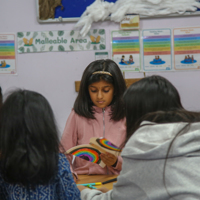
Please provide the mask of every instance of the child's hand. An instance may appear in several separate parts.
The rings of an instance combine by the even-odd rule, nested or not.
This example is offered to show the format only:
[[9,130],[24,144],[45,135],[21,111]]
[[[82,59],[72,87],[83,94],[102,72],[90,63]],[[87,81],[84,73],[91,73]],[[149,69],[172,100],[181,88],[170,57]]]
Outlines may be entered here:
[[111,166],[115,164],[117,161],[117,157],[110,153],[106,152],[107,153],[101,153],[101,156],[100,154],[101,159],[107,166]]
[[102,188],[96,189],[104,193],[108,192],[110,190],[105,187],[100,187]]
[[77,185],[77,186],[80,191],[80,192],[85,189],[87,189],[89,188],[81,185]]

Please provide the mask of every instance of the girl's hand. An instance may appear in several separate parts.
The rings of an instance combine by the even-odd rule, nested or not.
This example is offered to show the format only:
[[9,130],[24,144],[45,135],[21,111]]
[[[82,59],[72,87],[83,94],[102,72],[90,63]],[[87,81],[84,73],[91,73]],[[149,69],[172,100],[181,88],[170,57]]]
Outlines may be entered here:
[[110,153],[106,152],[107,153],[101,153],[101,156],[100,154],[101,159],[107,166],[111,166],[115,164],[117,161],[117,157]]
[[102,188],[96,189],[104,193],[108,192],[110,190],[105,187],[100,187]]

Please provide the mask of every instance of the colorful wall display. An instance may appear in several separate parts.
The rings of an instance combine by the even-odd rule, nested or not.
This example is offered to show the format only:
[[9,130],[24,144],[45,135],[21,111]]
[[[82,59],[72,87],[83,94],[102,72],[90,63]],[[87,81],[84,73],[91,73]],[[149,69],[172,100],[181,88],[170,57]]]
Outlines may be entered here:
[[183,70],[200,69],[200,27],[195,27],[193,28],[176,28],[173,30],[174,46],[174,68],[177,70]]
[[15,34],[0,34],[0,74],[16,74],[16,63],[15,46]]
[[95,30],[90,30],[86,37],[80,37],[79,32],[74,30],[68,31],[55,31],[33,32],[18,32],[17,34],[18,46],[18,52],[21,53],[39,52],[56,51],[62,51],[60,52],[69,51],[75,51],[96,50],[105,50],[106,46],[105,42],[105,30],[103,29],[93,29]]
[[[190,70],[196,70],[200,69],[200,27],[188,27],[190,28],[160,29],[145,29],[141,31],[141,36],[139,30],[131,30],[127,31],[119,30],[115,30],[111,31],[111,57],[118,65],[122,71],[142,72],[159,71]],[[27,53],[59,51],[62,52],[68,51],[103,50],[105,51],[106,47],[105,29],[95,29],[94,30],[90,30],[86,37],[81,37],[79,31],[72,30],[70,31],[53,31],[31,32],[17,32],[18,53]],[[0,73],[9,73],[16,74],[15,59],[15,34],[9,34],[6,37],[4,33],[0,39]],[[95,53],[95,59],[105,59],[109,57],[108,52],[99,51]],[[141,46],[142,63],[143,68],[141,65],[140,48]],[[140,35],[141,37],[141,43],[140,40]],[[10,64],[6,62],[11,62]]]
[[137,31],[113,31],[111,32],[112,42],[112,58],[119,66],[122,71],[140,71],[141,68],[140,63],[140,46],[139,31],[135,30]]
[[143,49],[143,70],[146,71],[167,71],[172,70],[172,64],[171,47],[172,49],[171,42],[171,30],[169,29],[147,29],[149,30],[144,30],[142,31]]
[[[67,22],[78,21],[81,16],[88,6],[89,6],[96,1],[94,0],[63,0],[61,1],[62,5],[61,7],[60,5],[55,8],[55,11],[54,18],[50,17],[50,18],[46,20],[42,20],[40,17],[40,6],[43,8],[41,8],[44,12],[46,7],[46,9],[48,9],[47,2],[43,1],[36,0],[37,14],[37,20],[41,23],[45,23],[46,21],[51,22]],[[106,2],[115,2],[118,0],[106,0]],[[52,2],[55,3],[56,5],[56,2]],[[49,4],[51,5],[50,2]],[[58,0],[57,2],[59,2]]]

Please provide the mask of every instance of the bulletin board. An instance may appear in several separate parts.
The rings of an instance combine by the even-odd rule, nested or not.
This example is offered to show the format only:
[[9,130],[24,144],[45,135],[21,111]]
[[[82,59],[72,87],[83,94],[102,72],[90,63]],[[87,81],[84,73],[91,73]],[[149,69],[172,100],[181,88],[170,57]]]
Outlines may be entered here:
[[[78,20],[87,7],[93,3],[94,3],[95,0],[62,0],[62,4],[64,8],[62,9],[64,10],[60,9],[63,7],[60,6],[58,6],[55,10],[55,17],[54,19],[42,20],[39,19],[39,0],[36,0],[37,12],[37,16],[38,22],[42,23],[51,22],[67,22],[78,21]],[[118,0],[105,0],[108,2],[112,2],[114,3]],[[58,18],[61,17],[63,18]]]
[[[78,21],[83,12],[85,11],[88,6],[95,2],[95,0],[62,0],[63,10],[61,6],[56,7],[55,10],[55,17],[54,19],[50,18],[51,19],[43,20],[39,19],[39,0],[36,0],[37,14],[37,19],[39,23],[64,22],[74,22]],[[181,16],[200,15],[200,9],[196,10],[198,11],[192,12],[187,12],[181,15],[179,14],[172,14],[164,16],[160,16],[158,15],[153,17],[170,17]],[[108,2],[112,2],[114,3],[118,0],[105,0]],[[140,14],[140,18],[151,18],[148,16],[141,16]],[[200,0],[198,0],[199,1],[200,3]]]

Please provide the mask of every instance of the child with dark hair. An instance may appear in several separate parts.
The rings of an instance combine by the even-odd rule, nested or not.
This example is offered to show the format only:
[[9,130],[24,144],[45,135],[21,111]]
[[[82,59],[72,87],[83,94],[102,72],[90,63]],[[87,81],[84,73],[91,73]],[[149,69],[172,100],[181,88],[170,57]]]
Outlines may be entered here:
[[[88,65],[83,74],[78,95],[74,104],[74,107],[67,121],[61,140],[63,146],[66,150],[77,145],[88,144],[91,137],[104,137],[117,146],[120,146],[122,142],[124,142],[126,133],[125,124],[125,115],[122,97],[126,87],[121,71],[115,62],[109,59],[107,60],[98,60],[93,62]],[[101,156],[102,161],[107,165],[104,169],[98,165],[76,157],[72,167],[73,167],[72,171],[76,174],[119,174],[120,170],[121,170],[122,160],[120,156],[117,157],[109,153],[102,153]],[[72,155],[68,155],[68,160],[72,161]]]
[[[126,110],[127,126],[127,142],[122,151],[123,165],[122,169],[112,190],[108,191],[105,187],[98,190],[89,190],[82,186],[78,186],[81,191],[81,196],[82,200],[124,200],[128,199],[155,200],[164,200],[175,199],[179,200],[186,199],[199,199],[200,195],[200,170],[199,166],[200,160],[200,113],[192,112],[184,110],[181,104],[179,95],[177,90],[169,81],[162,77],[158,76],[152,76],[146,78],[131,85],[124,94],[124,101]],[[140,109],[135,109],[139,106]],[[131,130],[133,130],[131,135]]]
[[40,94],[32,91],[24,90],[17,90],[8,96],[2,107],[0,115],[0,195],[0,199],[22,199],[27,200],[32,199],[37,200],[41,199],[58,200],[71,200],[80,199],[80,193],[77,188],[70,170],[70,166],[65,156],[61,153],[59,153],[59,140],[53,112],[47,100]]
[[124,100],[126,112],[127,128],[127,137],[131,136],[136,129],[137,128],[137,124],[136,122],[143,116],[148,113],[157,111],[161,110],[162,111],[167,111],[172,110],[183,109],[183,107],[181,103],[180,96],[177,90],[170,81],[169,81],[163,77],[156,75],[152,75],[154,76],[146,77],[138,81],[131,85],[125,93],[124,96]]

